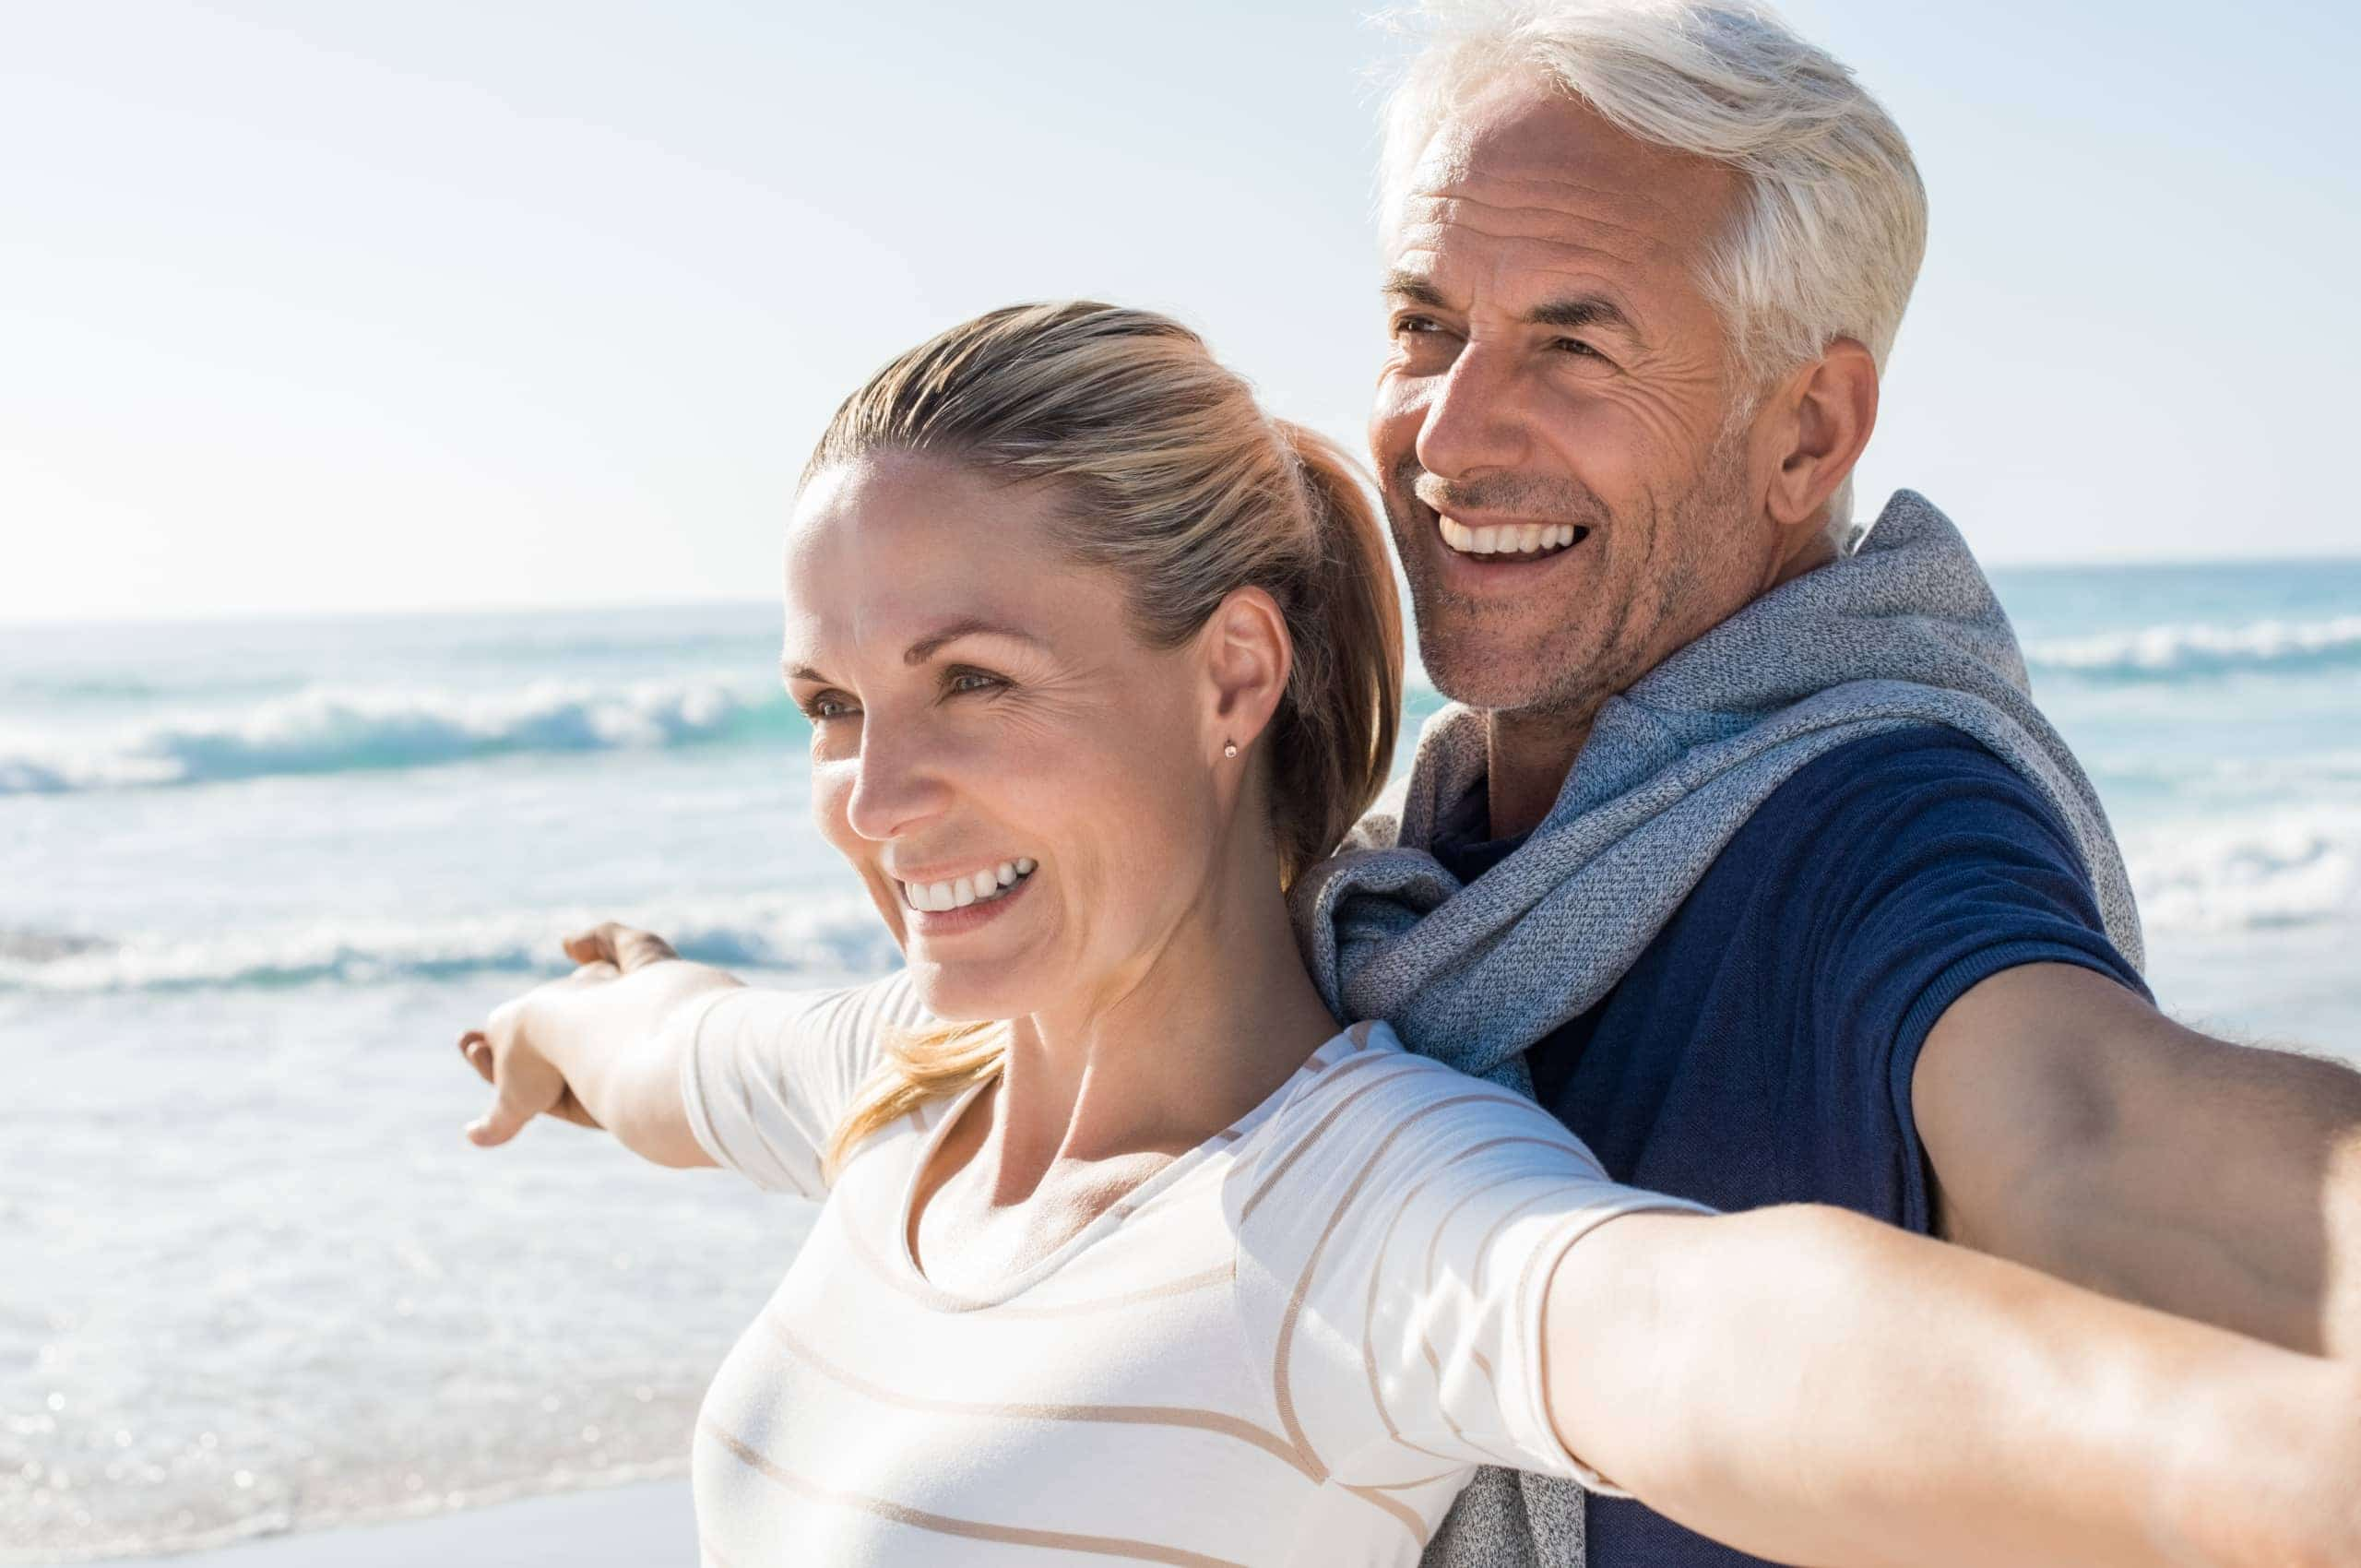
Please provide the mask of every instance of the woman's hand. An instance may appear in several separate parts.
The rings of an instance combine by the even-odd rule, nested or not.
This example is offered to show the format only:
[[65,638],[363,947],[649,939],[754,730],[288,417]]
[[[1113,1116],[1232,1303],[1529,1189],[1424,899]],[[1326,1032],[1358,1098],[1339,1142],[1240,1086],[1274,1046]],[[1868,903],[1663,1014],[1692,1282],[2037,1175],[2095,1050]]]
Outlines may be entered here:
[[566,937],[564,949],[581,967],[499,1006],[482,1027],[460,1035],[458,1050],[494,1091],[491,1109],[464,1130],[471,1142],[489,1148],[506,1142],[537,1115],[549,1114],[587,1128],[611,1128],[626,1146],[663,1164],[703,1162],[682,1157],[686,1134],[672,1086],[671,1061],[653,1062],[665,1017],[678,1002],[739,982],[720,970],[682,961],[662,937],[613,921]]

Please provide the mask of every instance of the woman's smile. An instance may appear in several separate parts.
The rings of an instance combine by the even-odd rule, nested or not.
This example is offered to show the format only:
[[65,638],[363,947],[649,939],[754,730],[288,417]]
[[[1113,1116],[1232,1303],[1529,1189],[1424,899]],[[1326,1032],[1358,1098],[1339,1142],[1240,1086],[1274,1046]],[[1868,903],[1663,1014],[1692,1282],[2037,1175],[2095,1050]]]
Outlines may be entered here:
[[1030,885],[1038,862],[1026,856],[955,877],[930,881],[895,879],[913,931],[933,937],[971,930],[998,915]]

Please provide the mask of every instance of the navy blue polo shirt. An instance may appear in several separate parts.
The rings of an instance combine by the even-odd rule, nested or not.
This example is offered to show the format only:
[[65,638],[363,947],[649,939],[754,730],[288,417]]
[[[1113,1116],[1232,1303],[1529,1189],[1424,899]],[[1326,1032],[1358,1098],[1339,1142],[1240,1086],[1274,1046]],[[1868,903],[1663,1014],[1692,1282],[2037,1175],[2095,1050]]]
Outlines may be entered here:
[[[1945,728],[1908,728],[1843,745],[1799,771],[1762,804],[1621,980],[1597,1004],[1531,1048],[1526,1056],[1540,1102],[1586,1143],[1616,1181],[1732,1210],[1792,1202],[1835,1204],[1925,1234],[1931,1227],[1928,1171],[1912,1116],[1911,1075],[1929,1028],[1962,992],[1996,972],[2025,963],[2065,962],[2098,970],[2147,997],[2142,980],[2106,939],[2092,887],[2063,821],[2023,777],[1973,740]],[[1590,1497],[1586,1506],[1591,1568],[1726,1568],[1757,1561],[1681,1528],[1634,1502]],[[1510,854],[1523,839],[1486,840],[1487,809],[1480,787],[1442,823],[1434,852],[1462,881],[1472,881]]]

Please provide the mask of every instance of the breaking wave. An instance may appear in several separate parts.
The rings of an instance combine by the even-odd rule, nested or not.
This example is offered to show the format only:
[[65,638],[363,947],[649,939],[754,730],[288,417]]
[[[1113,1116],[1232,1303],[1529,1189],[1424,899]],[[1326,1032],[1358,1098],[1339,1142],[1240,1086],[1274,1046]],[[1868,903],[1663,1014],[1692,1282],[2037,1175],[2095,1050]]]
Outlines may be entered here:
[[828,982],[884,973],[899,963],[899,954],[873,909],[858,901],[768,894],[740,898],[613,909],[534,910],[424,925],[340,921],[303,927],[191,938],[148,936],[112,937],[49,931],[0,929],[0,991],[76,993],[239,989],[272,990],[322,982],[382,983],[409,980],[445,980],[489,972],[554,976],[572,969],[560,946],[563,936],[608,918],[621,919],[665,935],[686,958],[741,970],[758,970]]
[[647,680],[612,685],[546,680],[514,691],[476,694],[433,689],[314,687],[229,716],[179,716],[97,739],[72,742],[0,741],[0,795],[199,784],[262,778],[426,766],[516,754],[659,749],[774,739],[800,731],[803,720],[780,693],[734,679]]
[[2188,677],[2252,671],[2294,673],[2361,665],[2361,614],[2314,621],[2263,620],[2240,625],[2166,624],[2078,638],[2040,640],[2027,645],[2024,651],[2032,670],[2102,681],[2165,681]]
[[2154,931],[2236,931],[2296,926],[2361,916],[2361,810],[2313,808],[2215,824],[2185,823],[2128,837],[2124,852],[2145,925]]

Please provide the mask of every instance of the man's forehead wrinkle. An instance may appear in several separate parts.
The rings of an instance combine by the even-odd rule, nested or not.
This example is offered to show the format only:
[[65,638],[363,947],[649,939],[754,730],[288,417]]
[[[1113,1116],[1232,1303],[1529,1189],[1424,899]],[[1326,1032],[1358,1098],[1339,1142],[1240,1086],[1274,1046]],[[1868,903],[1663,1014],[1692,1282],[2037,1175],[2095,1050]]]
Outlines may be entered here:
[[1564,220],[1633,227],[1644,224],[1679,227],[1682,220],[1676,204],[1659,194],[1660,181],[1636,186],[1602,183],[1570,172],[1515,173],[1464,168],[1436,176],[1414,178],[1404,194],[1401,205],[1457,203],[1500,209],[1546,212]]
[[1496,159],[1473,160],[1449,172],[1437,172],[1442,177],[1418,180],[1416,184],[1439,188],[1433,194],[1462,195],[1490,201],[1506,195],[1521,205],[1548,205],[1554,201],[1639,208],[1667,214],[1678,205],[1660,194],[1668,183],[1658,171],[1622,177],[1618,172],[1599,169],[1594,160],[1556,160],[1511,163]]
[[[1492,232],[1469,224],[1437,224],[1408,225],[1398,238],[1394,271],[1418,274],[1433,287],[1452,292],[1456,279],[1471,272],[1480,276],[1521,271],[1581,281],[1589,291],[1622,295],[1623,282],[1667,256],[1666,248],[1654,243],[1629,244],[1633,237],[1623,233],[1535,234]],[[1408,266],[1412,257],[1423,258],[1424,266]],[[1549,285],[1553,291],[1563,290],[1563,281]]]
[[1540,243],[1618,256],[1631,262],[1674,251],[1671,242],[1646,228],[1573,215],[1548,207],[1505,207],[1473,202],[1463,198],[1438,198],[1415,214],[1406,212],[1396,230],[1406,234],[1427,227],[1498,243]]

